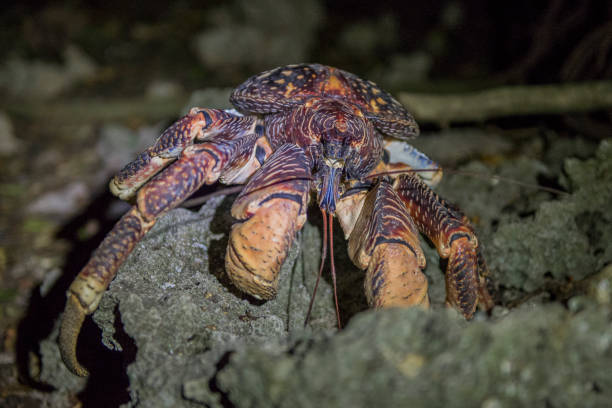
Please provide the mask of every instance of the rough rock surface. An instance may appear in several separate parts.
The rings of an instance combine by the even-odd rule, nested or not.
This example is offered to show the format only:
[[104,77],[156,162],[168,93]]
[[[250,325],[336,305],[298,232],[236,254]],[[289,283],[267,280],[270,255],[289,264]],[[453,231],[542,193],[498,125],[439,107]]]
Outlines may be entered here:
[[436,406],[475,407],[553,406],[558,407],[585,406],[605,406],[612,396],[612,381],[609,375],[609,368],[612,361],[612,333],[610,309],[589,309],[572,316],[559,305],[549,305],[536,308],[524,308],[493,322],[480,321],[467,323],[457,316],[442,310],[430,312],[401,309],[365,312],[355,317],[343,332],[309,345],[307,337],[288,352],[271,351],[248,347],[235,353],[217,377],[218,386],[236,406],[271,406],[288,407],[303,406],[350,407],[395,406],[428,407]]
[[612,184],[612,141],[603,141],[597,151],[595,158],[584,161],[569,158],[565,163],[565,170],[567,177],[564,182],[573,194],[557,200],[542,203],[532,219],[511,222],[500,226],[490,244],[489,258],[491,262],[491,268],[496,271],[496,279],[500,285],[530,291],[535,290],[551,278],[558,280],[580,280],[600,270],[606,265],[612,262]]
[[[339,236],[336,241],[343,319],[355,315],[341,333],[334,334],[335,320],[330,286],[325,278],[319,289],[310,328],[301,328],[318,267],[320,236],[314,211],[281,271],[279,297],[264,303],[245,297],[232,288],[223,271],[223,260],[231,218],[229,214],[230,198],[211,199],[197,214],[180,208],[162,218],[120,270],[94,316],[106,346],[124,351],[132,405],[152,407],[243,406],[467,406],[497,407],[524,406],[604,406],[612,397],[612,382],[609,375],[612,358],[611,272],[603,267],[611,262],[610,243],[612,178],[612,143],[604,140],[593,159],[566,161],[565,170],[571,195],[542,203],[539,197],[530,203],[536,214],[525,217],[498,217],[498,229],[483,224],[487,254],[499,292],[526,294],[541,287],[545,281],[587,278],[564,306],[539,297],[512,309],[497,307],[490,318],[480,314],[471,322],[465,322],[451,311],[435,306],[432,311],[406,310],[370,311],[356,315],[364,306],[359,272],[348,265]],[[57,361],[56,332],[41,345],[42,367],[41,379],[63,391],[79,391],[83,386]],[[428,274],[434,306],[443,303],[444,283],[434,251],[424,243],[429,263]],[[500,197],[511,202],[516,193],[508,187]],[[500,205],[493,190],[487,198],[493,205]],[[445,187],[445,196],[451,196],[452,187]]]
[[318,0],[290,0],[282,2],[267,0],[236,0],[231,7],[221,7],[210,12],[210,19],[205,30],[195,38],[193,48],[203,65],[214,70],[234,71],[238,67],[247,68],[254,72],[276,66],[304,60],[308,58],[308,51],[313,45],[316,30],[320,26],[323,16],[323,11]]

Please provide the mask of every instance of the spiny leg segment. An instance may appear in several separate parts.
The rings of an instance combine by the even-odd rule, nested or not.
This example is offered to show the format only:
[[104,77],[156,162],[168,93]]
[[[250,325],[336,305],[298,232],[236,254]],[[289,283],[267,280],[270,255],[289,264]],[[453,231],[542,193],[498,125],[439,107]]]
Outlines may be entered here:
[[[247,177],[260,166],[259,160],[265,160],[270,150],[267,141],[256,132],[257,119],[230,115],[222,111],[202,110],[192,110],[189,115],[181,119],[160,137],[156,145],[142,154],[132,163],[124,168],[112,182],[123,197],[130,197],[141,186],[136,195],[136,203],[116,224],[68,289],[68,299],[61,325],[59,343],[62,357],[68,368],[77,375],[84,376],[89,373],[76,359],[76,343],[85,316],[95,310],[104,292],[114,277],[118,269],[146,232],[150,230],[159,217],[178,205],[204,184],[211,184],[224,177],[230,181]],[[176,149],[181,150],[173,164],[155,159]],[[199,140],[206,140],[199,144],[190,144]],[[257,149],[264,152],[257,157]],[[166,165],[166,170],[158,172]]]
[[487,309],[492,307],[493,303],[485,285],[485,277],[487,273],[486,265],[475,232],[466,217],[458,211],[456,207],[448,203],[426,186],[419,176],[413,173],[408,173],[397,178],[394,187],[420,231],[424,233],[435,245],[441,258],[448,259],[446,274],[446,281],[447,305],[457,307],[467,319],[472,317],[479,303]]

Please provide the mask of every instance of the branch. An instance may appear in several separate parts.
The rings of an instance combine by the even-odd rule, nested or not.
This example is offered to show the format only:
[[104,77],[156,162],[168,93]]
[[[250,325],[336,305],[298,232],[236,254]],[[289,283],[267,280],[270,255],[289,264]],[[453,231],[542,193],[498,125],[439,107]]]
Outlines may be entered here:
[[[536,86],[523,86],[496,88],[482,91],[454,94],[430,94],[399,92],[399,99],[415,117],[419,122],[446,125],[450,123],[482,121],[493,118],[542,114],[561,114],[612,109],[612,81],[591,82]],[[132,120],[136,118],[147,120],[161,120],[180,115],[189,98],[185,96],[172,99],[123,98],[91,99],[46,102],[14,101],[0,101],[0,109],[12,115],[31,120],[37,120],[58,124],[90,123],[94,121],[111,121]],[[221,92],[225,102],[229,96],[229,90],[211,89],[210,95],[192,103],[204,107],[219,107]]]
[[8,103],[0,102],[0,109],[5,111],[12,115],[27,119],[55,123],[78,124],[99,121],[118,121],[138,118],[148,120],[158,120],[179,115],[188,98],[157,99],[139,98],[94,98],[39,102],[23,101]]
[[562,114],[612,109],[612,81],[599,81],[594,82],[559,84],[553,85],[504,87],[475,92],[456,94],[433,94],[411,93],[404,92],[399,94],[399,99],[415,117],[420,122],[432,122],[444,125],[454,122],[462,122],[483,121],[488,119],[512,116],[547,114]]

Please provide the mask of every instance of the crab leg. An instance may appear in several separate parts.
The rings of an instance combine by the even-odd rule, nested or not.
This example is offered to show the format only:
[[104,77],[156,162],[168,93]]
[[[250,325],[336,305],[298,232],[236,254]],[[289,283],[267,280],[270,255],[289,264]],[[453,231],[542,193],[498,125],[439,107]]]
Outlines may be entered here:
[[415,173],[399,176],[394,186],[419,229],[434,243],[441,257],[448,260],[446,275],[446,304],[458,308],[467,319],[472,317],[479,302],[486,308],[491,308],[492,301],[487,291],[484,279],[486,272],[486,265],[480,250],[477,238],[468,220],[452,205],[448,203],[427,187]]
[[359,268],[366,269],[365,290],[368,303],[374,307],[411,306],[420,305],[426,307],[430,304],[427,292],[427,280],[422,270],[425,266],[425,257],[420,247],[418,230],[408,215],[404,205],[390,184],[381,181],[366,195],[360,195],[365,198],[361,204],[359,199],[348,201],[342,201],[343,210],[360,209],[359,216],[354,222],[348,219],[340,220],[342,227],[350,234],[348,248],[350,258]]
[[232,226],[226,257],[226,270],[233,283],[241,290],[258,298],[269,299],[276,295],[278,283],[278,273],[286,257],[297,232],[301,229],[306,219],[306,210],[311,179],[309,162],[302,149],[292,144],[286,144],[277,149],[263,166],[250,180],[232,206],[231,215],[241,221]]
[[[177,160],[143,186],[137,193],[136,204],[116,224],[68,289],[68,299],[61,326],[59,343],[63,361],[75,374],[83,376],[88,374],[86,369],[79,364],[76,357],[76,343],[85,316],[95,311],[103,294],[119,268],[138,242],[151,227],[159,217],[178,205],[204,184],[211,184],[224,177],[234,180],[252,174],[259,166],[259,160],[266,158],[256,157],[255,150],[267,148],[267,141],[251,131],[251,127],[243,127],[240,131],[230,126],[222,126],[216,129],[218,134],[209,141],[185,147]],[[138,162],[133,168],[146,169],[147,165],[141,166]],[[148,174],[148,170],[133,173],[138,175]]]
[[109,186],[112,193],[124,200],[131,199],[136,194],[137,190],[156,174],[180,157],[182,151],[187,147],[195,143],[211,139],[215,140],[217,135],[222,132],[232,135],[241,134],[245,132],[260,133],[264,129],[254,118],[239,116],[222,110],[212,109],[192,108],[189,114],[179,119],[163,132],[153,145],[138,155],[133,161],[129,163],[110,181]]

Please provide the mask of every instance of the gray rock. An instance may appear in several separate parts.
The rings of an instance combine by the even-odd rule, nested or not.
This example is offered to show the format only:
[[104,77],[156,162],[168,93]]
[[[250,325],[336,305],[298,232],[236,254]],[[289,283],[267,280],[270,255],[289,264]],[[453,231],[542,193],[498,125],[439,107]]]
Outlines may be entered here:
[[[386,51],[391,50],[396,47],[399,41],[399,21],[395,15],[385,13],[374,19],[358,21],[349,24],[340,32],[336,41],[335,48],[337,52],[348,55],[350,58],[362,61],[369,61],[378,59],[377,57]],[[410,72],[404,74],[410,75]]]
[[[127,353],[136,350],[127,369],[132,400],[130,404],[150,407],[243,406],[501,406],[605,406],[612,396],[609,368],[612,361],[612,331],[608,272],[604,271],[584,286],[585,295],[570,299],[568,310],[542,296],[513,309],[496,307],[491,318],[479,313],[472,322],[465,322],[455,311],[443,309],[444,283],[435,251],[424,242],[433,307],[429,312],[417,310],[382,310],[355,314],[365,308],[360,272],[350,265],[338,235],[335,241],[342,318],[354,316],[343,331],[334,335],[335,315],[329,278],[322,279],[309,328],[303,329],[304,317],[318,268],[320,253],[320,233],[316,211],[309,218],[281,271],[278,298],[267,302],[258,302],[236,291],[225,276],[223,259],[231,220],[229,198],[211,199],[197,214],[180,208],[165,215],[136,248],[110,286],[94,316],[106,346]],[[593,160],[566,162],[567,182],[574,191],[570,196],[539,205],[535,216],[507,221],[501,218],[498,230],[488,229],[491,239],[483,240],[494,277],[502,291],[527,291],[544,283],[548,269],[554,279],[580,279],[603,269],[610,261],[610,184],[612,146],[604,141]],[[40,377],[63,391],[78,389],[79,382],[63,378],[72,375],[57,361],[56,331],[41,347],[44,367]],[[128,348],[116,331],[120,326],[134,344]]]
[[566,279],[579,280],[595,273],[612,261],[612,248],[609,244],[612,238],[612,141],[606,140],[599,145],[595,158],[584,161],[569,159],[564,163],[567,176],[566,183],[572,194],[553,201],[542,203],[533,217],[501,225],[486,248],[491,269],[495,271],[494,281],[508,288],[518,288],[525,291],[533,291],[550,278],[562,281]]
[[182,114],[185,115],[194,107],[221,109],[230,109],[235,108],[229,103],[229,98],[233,88],[207,88],[205,89],[197,90],[191,93],[189,100],[182,110]]
[[430,52],[420,51],[415,51],[408,54],[400,53],[394,54],[390,59],[388,66],[382,66],[377,71],[372,73],[372,77],[377,78],[380,85],[387,89],[399,90],[407,88],[414,87],[414,83],[424,82],[428,80],[431,69],[434,63],[434,59]]
[[276,66],[305,61],[315,37],[316,31],[322,20],[322,10],[318,0],[292,0],[281,2],[270,0],[237,0],[211,13],[212,16],[209,27],[194,39],[194,49],[203,65],[211,69],[228,72],[238,69],[256,72]]
[[[111,349],[120,350],[124,347],[115,338],[115,330],[119,323],[137,347],[136,359],[128,368],[133,403],[149,407],[192,406],[191,400],[204,401],[213,406],[220,406],[218,392],[200,387],[215,375],[219,363],[229,351],[251,344],[257,344],[264,348],[280,348],[287,343],[291,333],[302,330],[316,271],[304,268],[305,259],[319,259],[318,244],[312,250],[300,252],[295,244],[280,274],[281,285],[276,299],[263,303],[239,293],[230,283],[224,272],[225,248],[232,219],[228,212],[232,201],[219,198],[209,201],[198,214],[182,209],[174,210],[160,220],[137,247],[118,273],[93,317],[102,330],[102,342]],[[322,280],[312,314],[311,327],[325,330],[336,325],[329,284]],[[61,390],[67,386],[61,375],[50,375],[46,368],[57,370],[57,363],[45,364],[44,379]],[[319,239],[317,229],[307,224],[297,240]],[[57,333],[44,343],[46,348],[56,347],[51,340]],[[317,267],[313,262],[307,268]],[[115,321],[118,315],[122,321]]]
[[63,187],[58,190],[49,192],[41,196],[36,199],[26,207],[26,213],[47,216],[52,216],[59,221],[68,219],[87,203],[91,196],[90,190],[86,183],[77,181],[69,184]]
[[150,99],[166,100],[180,96],[183,92],[183,88],[180,83],[176,81],[168,80],[156,80],[147,85],[145,92],[145,96]]
[[235,406],[277,406],[281,407],[310,406],[342,407],[399,406],[423,407],[438,406],[468,407],[481,406],[542,406],[547,404],[558,407],[585,406],[605,406],[612,396],[612,384],[608,372],[612,357],[612,329],[609,324],[610,309],[590,309],[573,316],[557,304],[533,309],[519,309],[500,321],[467,323],[456,316],[442,310],[427,312],[415,309],[369,311],[356,316],[342,333],[301,347],[309,338],[303,338],[291,352],[265,351],[252,347],[236,352],[217,377],[219,386]]
[[14,130],[13,125],[8,115],[0,110],[0,156],[11,155],[17,152],[21,147],[21,141],[17,139]]
[[451,128],[432,133],[426,133],[412,141],[410,144],[444,166],[456,166],[458,163],[467,161],[465,159],[507,154],[514,148],[510,140],[494,132],[484,130],[475,128],[457,129]]
[[612,305],[612,264],[610,264],[597,274],[585,282],[586,284],[585,292],[587,296],[599,304],[604,305]]
[[108,178],[113,175],[125,165],[135,158],[137,154],[153,144],[157,138],[163,131],[163,124],[157,124],[150,126],[142,126],[135,130],[123,125],[112,123],[102,125],[99,131],[99,138],[95,147],[96,152],[101,162],[101,167],[98,173],[100,174],[100,182],[107,182]]
[[[527,213],[534,212],[543,201],[550,199],[550,195],[537,190],[538,182],[538,175],[549,173],[547,166],[538,160],[520,157],[500,164],[493,169],[477,159],[457,168],[457,174],[448,172],[437,189],[438,193],[446,199],[457,204],[468,217],[472,217],[478,231],[486,241],[490,240],[497,224],[518,220],[520,213]],[[530,187],[514,183],[514,179],[530,185]]]
[[50,99],[65,91],[80,81],[93,77],[98,71],[97,65],[92,59],[76,46],[70,45],[64,52],[64,61],[62,65],[39,60],[30,61],[19,58],[10,58],[0,66],[0,89],[4,89],[7,94],[20,98],[43,99]]

